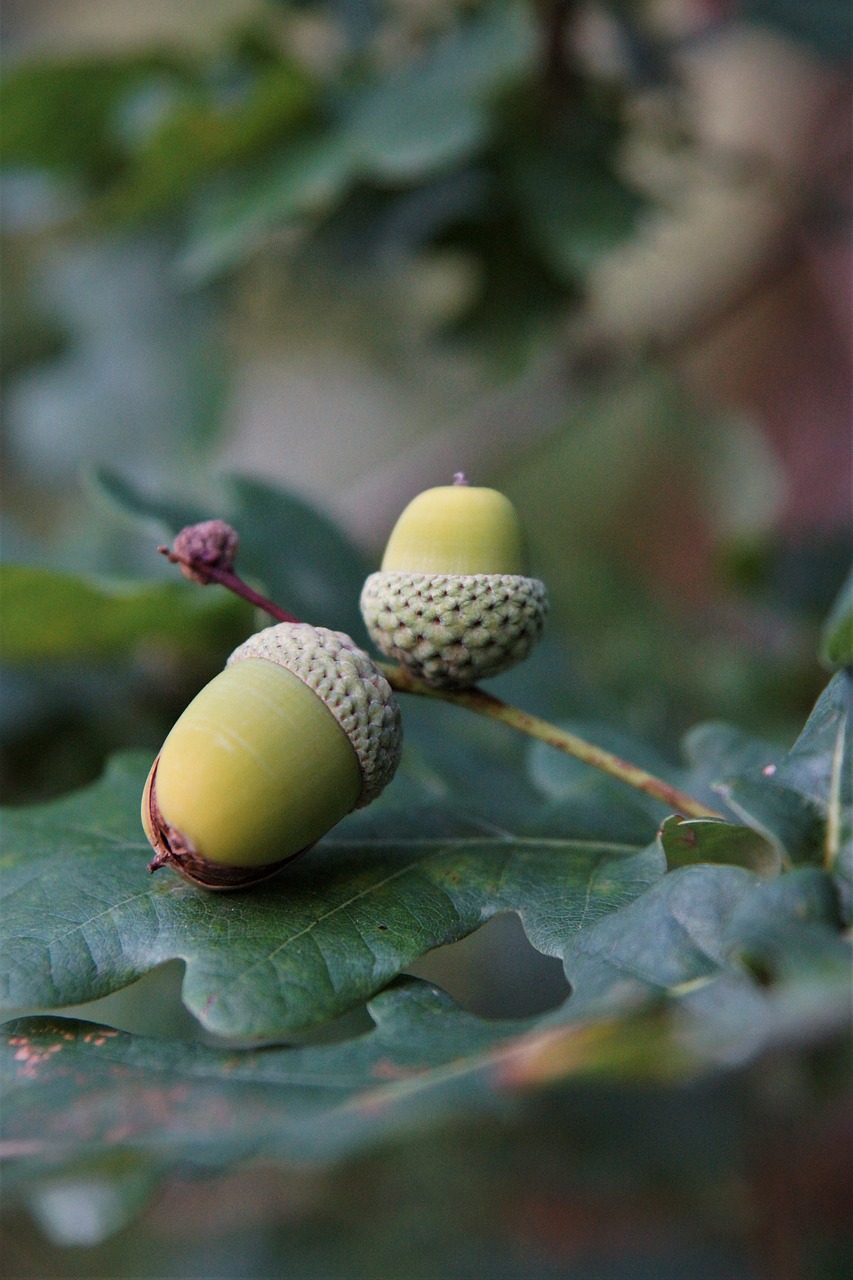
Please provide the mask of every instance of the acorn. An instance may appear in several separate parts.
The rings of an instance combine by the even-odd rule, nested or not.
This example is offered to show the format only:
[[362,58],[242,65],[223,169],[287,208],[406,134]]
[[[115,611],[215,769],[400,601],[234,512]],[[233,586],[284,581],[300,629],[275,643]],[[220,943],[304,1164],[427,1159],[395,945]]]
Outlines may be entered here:
[[461,474],[453,484],[425,490],[405,508],[391,534],[380,570],[367,578],[361,596],[361,610],[371,638],[382,653],[400,663],[413,677],[436,688],[462,689],[503,672],[526,657],[540,636],[549,605],[543,582],[523,575],[524,542],[520,521],[512,502],[494,489],[469,486]]
[[167,865],[196,885],[215,890],[243,888],[271,875],[310,847],[351,810],[369,804],[392,778],[398,764],[402,745],[400,710],[390,686],[368,655],[343,633],[301,623],[280,623],[253,636],[232,653],[226,666],[191,702],[167,737],[149,773],[142,800],[142,826],[156,853],[149,870]]

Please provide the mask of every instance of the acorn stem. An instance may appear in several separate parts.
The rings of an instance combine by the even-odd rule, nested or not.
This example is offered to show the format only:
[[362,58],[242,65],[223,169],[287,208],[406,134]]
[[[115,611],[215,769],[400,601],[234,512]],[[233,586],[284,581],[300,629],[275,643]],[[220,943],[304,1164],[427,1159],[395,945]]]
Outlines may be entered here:
[[[411,677],[403,668],[383,663],[376,663],[394,690],[435,698],[463,706],[476,713],[499,721],[589,765],[660,801],[685,817],[721,819],[723,815],[639,767],[543,719],[505,702],[475,687],[461,690],[446,690],[434,688]],[[192,571],[198,581],[218,583],[258,607],[280,622],[296,623],[300,621],[248,586],[231,567],[224,568],[162,546],[157,549],[172,562]]]
[[212,582],[222,586],[264,611],[277,621],[297,624],[300,620],[254,590],[232,569],[225,569],[205,562],[192,556],[185,556],[165,546],[158,546],[158,551],[172,563],[178,564],[192,571],[198,580],[204,582]]
[[414,680],[404,669],[385,664],[377,664],[394,690],[436,698],[460,705],[478,714],[492,718],[581,761],[660,801],[684,817],[722,819],[723,815],[643,769],[574,734],[491,695],[476,687],[463,690],[442,690]]

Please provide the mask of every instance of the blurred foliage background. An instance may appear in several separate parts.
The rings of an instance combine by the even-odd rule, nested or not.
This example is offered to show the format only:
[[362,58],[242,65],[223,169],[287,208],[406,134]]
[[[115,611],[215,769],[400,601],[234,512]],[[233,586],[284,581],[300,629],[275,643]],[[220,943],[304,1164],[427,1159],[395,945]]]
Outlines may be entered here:
[[[164,574],[139,530],[124,530],[94,491],[93,470],[105,467],[154,494],[189,498],[215,513],[219,476],[232,469],[283,485],[339,521],[370,564],[400,508],[417,489],[465,468],[475,480],[503,484],[524,509],[534,567],[551,585],[559,634],[585,687],[593,686],[615,716],[669,750],[687,725],[710,714],[784,737],[800,722],[822,678],[813,661],[816,627],[843,578],[849,508],[849,307],[847,6],[655,0],[651,2],[506,4],[418,0],[269,4],[219,0],[214,4],[41,3],[8,7],[3,91],[4,558],[98,574]],[[4,685],[5,777],[13,798],[45,795],[97,774],[106,750],[122,743],[153,745],[202,673],[184,656],[128,654],[120,667],[76,662],[72,673],[18,670]]]
[[[366,568],[374,565],[396,514],[417,490],[465,469],[473,481],[499,484],[519,503],[529,532],[531,565],[553,592],[550,650],[562,713],[619,725],[672,759],[689,724],[714,717],[788,744],[826,679],[815,658],[821,625],[849,564],[851,280],[849,181],[850,16],[844,0],[340,0],[264,3],[260,0],[24,0],[6,4],[2,87],[3,553],[5,561],[85,576],[96,594],[125,581],[162,588],[174,573],[156,557],[158,504],[216,516],[234,497],[230,474],[282,487],[342,526]],[[1,773],[7,803],[45,799],[97,776],[112,749],[136,745],[156,750],[174,717],[248,627],[244,610],[200,595],[137,645],[129,613],[127,642],[99,651],[90,634],[60,660],[9,635],[0,701]],[[246,1245],[242,1219],[205,1270],[193,1270],[174,1238],[203,1228],[204,1210],[185,1189],[159,1243],[175,1274],[223,1275],[246,1247],[256,1274],[270,1274],[280,1225]],[[564,1275],[566,1238],[578,1243],[594,1218],[563,1223],[539,1207],[520,1222]],[[489,1134],[475,1133],[468,1154],[485,1201],[502,1200]],[[553,711],[554,689],[520,673],[495,684],[536,710]],[[339,1177],[380,1198],[397,1193],[371,1163]],[[406,1176],[441,1182],[446,1157],[438,1137]],[[302,1183],[305,1274],[315,1274],[311,1178]],[[281,1203],[240,1184],[218,1197],[256,1213]],[[394,1232],[424,1233],[414,1192],[394,1214]],[[501,944],[535,989],[542,975],[517,939]],[[482,1250],[467,1258],[463,1223],[455,1275],[482,1274]],[[328,621],[358,629],[352,605],[330,595]],[[26,1263],[82,1275],[65,1253]],[[633,1240],[642,1211],[629,1199],[620,1230]],[[58,610],[56,594],[33,591],[33,610]],[[457,1163],[448,1184],[467,1192],[466,1171]],[[375,1237],[363,1230],[358,1245],[374,1258]],[[177,1007],[176,986],[167,973],[160,987]],[[169,602],[154,591],[145,617]]]

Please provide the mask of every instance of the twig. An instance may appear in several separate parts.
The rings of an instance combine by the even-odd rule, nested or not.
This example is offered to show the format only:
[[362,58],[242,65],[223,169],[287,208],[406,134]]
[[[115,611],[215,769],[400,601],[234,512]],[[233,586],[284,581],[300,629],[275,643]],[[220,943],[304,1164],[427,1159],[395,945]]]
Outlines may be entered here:
[[[444,700],[500,722],[583,762],[662,802],[675,812],[687,817],[719,818],[723,816],[661,779],[576,735],[476,688],[464,690],[440,690],[415,680],[403,668],[383,663],[376,663],[395,691]],[[236,550],[236,537],[230,527],[219,521],[189,527],[178,535],[172,548],[158,548],[171,562],[179,564],[186,575],[203,584],[212,582],[220,584],[264,611],[279,622],[298,623],[296,618],[253,589],[233,569],[233,555]],[[210,528],[215,528],[216,540],[211,548]],[[206,539],[197,534],[205,530]]]
[[723,815],[643,769],[550,722],[503,701],[477,687],[459,691],[435,689],[414,679],[402,668],[380,663],[379,667],[393,688],[397,691],[435,698],[462,706],[476,713],[496,720],[583,762],[660,801],[684,817],[722,819]]

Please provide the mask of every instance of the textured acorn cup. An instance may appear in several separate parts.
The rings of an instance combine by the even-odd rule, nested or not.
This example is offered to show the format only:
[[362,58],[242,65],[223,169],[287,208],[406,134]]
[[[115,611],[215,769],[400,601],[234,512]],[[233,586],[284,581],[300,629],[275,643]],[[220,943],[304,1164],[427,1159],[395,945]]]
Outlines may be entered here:
[[513,503],[495,490],[458,484],[429,489],[414,499],[402,513],[390,537],[380,571],[367,577],[361,596],[361,611],[374,644],[418,679],[438,688],[465,688],[506,670],[526,657],[541,634],[548,607],[546,588],[539,580],[523,576],[523,534]]
[[399,762],[402,743],[400,712],[392,690],[371,659],[344,634],[309,625],[284,623],[269,628],[250,638],[232,654],[225,669],[200,692],[173,727],[150,771],[142,799],[142,824],[156,855],[149,869],[169,865],[184,878],[207,889],[239,889],[266,878],[317,841],[352,809],[369,804],[391,779]]

